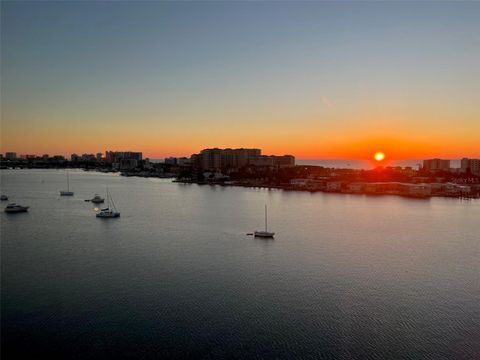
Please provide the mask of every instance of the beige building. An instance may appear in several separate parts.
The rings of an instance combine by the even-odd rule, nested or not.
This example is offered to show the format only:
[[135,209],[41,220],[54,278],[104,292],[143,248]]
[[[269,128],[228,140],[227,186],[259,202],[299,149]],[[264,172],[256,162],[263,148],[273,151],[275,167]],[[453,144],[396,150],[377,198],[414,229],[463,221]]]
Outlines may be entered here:
[[199,157],[200,157],[199,162],[200,167],[204,169],[215,169],[238,168],[248,165],[251,158],[261,156],[261,149],[245,149],[247,148],[233,149],[228,148],[226,149],[212,148],[214,149],[205,149],[200,152]]
[[423,168],[430,171],[449,171],[450,169],[450,160],[438,159],[429,159],[423,161]]
[[272,156],[261,155],[261,150],[253,148],[226,149],[213,148],[201,150],[199,154],[193,154],[190,159],[193,166],[199,168],[207,170],[238,169],[249,165],[258,166],[273,166],[282,167],[295,166],[295,158],[290,155],[278,156],[270,155]]
[[254,157],[249,160],[249,165],[264,167],[270,167],[274,165],[273,157],[271,156],[257,156],[259,157]]

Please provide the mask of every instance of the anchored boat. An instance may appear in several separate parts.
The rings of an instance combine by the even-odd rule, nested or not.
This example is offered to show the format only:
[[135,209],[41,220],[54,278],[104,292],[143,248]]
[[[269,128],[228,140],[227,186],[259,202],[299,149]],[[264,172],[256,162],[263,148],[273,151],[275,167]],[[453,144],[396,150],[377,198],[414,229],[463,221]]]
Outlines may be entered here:
[[9,204],[8,204],[6,208],[3,210],[7,213],[14,213],[23,212],[27,212],[29,208],[28,206],[24,206],[13,203]]
[[93,203],[104,203],[104,201],[105,199],[100,196],[101,195],[96,194],[95,195],[90,201]]
[[100,210],[101,211],[96,214],[96,217],[103,218],[115,218],[120,216],[120,212],[118,212],[112,199],[107,188],[107,199],[108,207]]
[[60,195],[63,196],[73,196],[74,194],[74,192],[70,191],[69,188],[69,175],[67,170],[67,190],[60,191]]
[[274,232],[270,232],[268,231],[267,220],[267,207],[265,204],[265,230],[263,231],[255,231],[254,234],[255,237],[268,238],[273,238],[275,234]]

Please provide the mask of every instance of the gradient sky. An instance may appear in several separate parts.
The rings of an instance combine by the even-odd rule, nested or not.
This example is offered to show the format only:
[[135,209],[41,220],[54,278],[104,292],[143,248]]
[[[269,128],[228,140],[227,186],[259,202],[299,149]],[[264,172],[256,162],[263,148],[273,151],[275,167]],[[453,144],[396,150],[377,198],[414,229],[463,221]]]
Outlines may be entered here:
[[424,158],[435,156],[451,158],[480,156],[480,2],[210,2],[196,3],[140,2],[1,2],[1,152],[65,154],[117,150],[138,150],[153,158],[188,155],[206,147],[260,147],[267,153],[290,153],[300,158],[370,158],[376,150],[383,150],[390,159]]

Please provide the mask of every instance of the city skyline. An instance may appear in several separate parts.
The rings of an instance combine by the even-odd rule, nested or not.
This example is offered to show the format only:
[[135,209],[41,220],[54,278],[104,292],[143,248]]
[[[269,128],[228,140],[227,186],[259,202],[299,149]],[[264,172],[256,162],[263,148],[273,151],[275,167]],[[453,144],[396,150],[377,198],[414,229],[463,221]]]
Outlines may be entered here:
[[406,159],[479,157],[480,75],[479,3],[470,2],[452,3],[202,3],[110,2],[94,3],[72,2],[2,2],[1,96],[2,106],[1,152],[62,154],[86,153],[98,148],[139,149],[148,157],[189,156],[199,149],[211,147],[233,148],[262,146],[266,153],[293,154],[299,159],[370,159],[381,150],[388,160]]
[[[45,161],[54,160],[54,162],[59,162],[70,161],[74,163],[81,162],[113,163],[112,158],[119,156],[126,156],[126,159],[144,160],[156,162],[162,162],[170,164],[175,164],[179,161],[184,165],[188,164],[191,165],[198,160],[198,157],[207,154],[208,161],[224,161],[238,163],[242,163],[244,159],[251,156],[254,160],[249,164],[262,167],[275,165],[275,163],[284,165],[295,166],[295,156],[291,154],[262,154],[262,149],[258,148],[225,148],[214,147],[202,149],[188,156],[174,156],[170,155],[163,158],[155,158],[143,157],[144,153],[140,151],[122,150],[107,150],[94,152],[78,153],[73,153],[69,155],[53,154],[20,154],[16,152],[10,152],[0,153],[0,159],[4,161]],[[437,157],[426,159],[394,160],[386,159],[382,152],[377,152],[371,159],[365,160],[352,160],[358,163],[360,162],[373,168],[413,167],[434,169],[453,170],[461,168],[466,169],[472,161],[476,170],[479,165],[480,159],[471,158],[465,157],[453,159],[448,159]],[[340,167],[352,168],[352,164],[348,164],[340,159],[333,159],[332,162],[339,162],[334,167],[342,168]],[[323,166],[314,159],[311,164],[308,163],[309,159],[296,159],[301,161],[300,166],[304,165]],[[413,161],[423,162],[423,166],[419,163],[412,165]],[[451,162],[456,164],[451,166]]]
[[[79,157],[83,156],[101,158],[103,159],[107,157],[109,153],[116,153],[114,152],[126,153],[145,154],[144,152],[138,149],[132,151],[132,149],[125,150],[113,149],[108,150],[88,151],[84,152],[58,153],[22,153],[15,151],[0,152],[0,156],[6,159],[20,159],[50,157],[62,157],[67,160],[73,157]],[[449,158],[438,156],[433,156],[428,159],[388,159],[383,152],[376,152],[372,154],[371,158],[363,159],[307,159],[298,158],[298,160],[326,160],[339,161],[358,160],[369,161],[380,166],[388,166],[391,161],[419,161],[434,160],[457,161],[472,158],[464,155],[457,158]],[[145,159],[154,160],[162,160],[174,158],[185,158],[189,159],[193,156],[197,155],[194,150],[194,153],[187,155],[183,155],[167,154],[163,157],[153,158],[145,155]],[[240,148],[228,147],[222,148],[217,146],[213,146],[199,151],[212,150],[229,150],[233,151],[242,150],[250,150],[246,147],[238,147]],[[271,156],[296,156],[293,154],[275,154]],[[258,147],[254,147],[254,149],[258,149]]]

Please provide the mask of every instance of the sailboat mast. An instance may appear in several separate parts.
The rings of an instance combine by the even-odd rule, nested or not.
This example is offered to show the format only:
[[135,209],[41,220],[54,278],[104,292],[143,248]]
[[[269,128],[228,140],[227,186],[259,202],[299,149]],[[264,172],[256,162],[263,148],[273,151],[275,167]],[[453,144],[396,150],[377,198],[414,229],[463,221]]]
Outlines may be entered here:
[[67,170],[67,190],[69,193],[69,174]]
[[265,204],[265,230],[267,233],[267,207]]
[[110,196],[111,205],[113,210],[114,211],[116,212],[117,211],[116,208],[113,198]]

